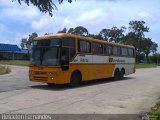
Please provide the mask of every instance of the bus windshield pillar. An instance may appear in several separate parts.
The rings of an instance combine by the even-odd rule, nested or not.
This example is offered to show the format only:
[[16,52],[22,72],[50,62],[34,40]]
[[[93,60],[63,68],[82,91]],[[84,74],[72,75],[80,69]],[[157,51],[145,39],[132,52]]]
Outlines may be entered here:
[[61,55],[62,53],[61,60],[61,64],[62,70],[68,70],[69,68],[69,48],[62,48],[62,52]]

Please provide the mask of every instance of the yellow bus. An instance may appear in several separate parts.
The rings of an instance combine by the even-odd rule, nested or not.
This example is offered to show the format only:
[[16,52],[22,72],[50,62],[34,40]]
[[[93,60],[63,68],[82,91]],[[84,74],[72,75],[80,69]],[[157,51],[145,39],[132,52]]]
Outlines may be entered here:
[[109,42],[102,40],[95,39],[88,37],[81,36],[69,34],[62,33],[60,34],[55,34],[45,35],[40,37],[36,37],[33,41],[32,46],[32,51],[29,72],[29,79],[32,81],[47,83],[48,85],[57,84],[62,84],[69,83],[73,86],[77,86],[82,81],[94,80],[99,79],[108,78],[112,77],[117,80],[122,79],[124,75],[128,75],[135,72],[135,48],[129,45],[125,45]]

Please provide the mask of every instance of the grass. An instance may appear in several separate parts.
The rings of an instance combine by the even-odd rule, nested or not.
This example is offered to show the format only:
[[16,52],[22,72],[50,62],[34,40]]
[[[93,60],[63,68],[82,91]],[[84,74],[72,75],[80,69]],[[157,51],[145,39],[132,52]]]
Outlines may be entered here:
[[23,60],[6,60],[4,61],[0,61],[0,64],[5,65],[14,65],[25,66],[29,66],[29,61]]
[[148,120],[160,120],[160,102],[158,102],[154,108],[156,110],[153,110],[150,114],[150,119]]
[[157,65],[155,64],[137,64],[135,65],[136,69],[145,68],[150,68],[157,67]]

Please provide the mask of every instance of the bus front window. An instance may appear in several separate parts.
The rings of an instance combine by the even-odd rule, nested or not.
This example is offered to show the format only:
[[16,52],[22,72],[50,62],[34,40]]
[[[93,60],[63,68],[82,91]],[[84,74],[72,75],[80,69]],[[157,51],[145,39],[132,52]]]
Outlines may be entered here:
[[41,57],[42,49],[38,48],[33,48],[35,49],[32,49],[31,62],[32,65],[40,65],[41,63]]
[[55,47],[53,48],[46,48],[43,53],[42,65],[59,65],[59,48]]
[[60,52],[61,40],[60,38],[52,38],[50,39],[34,40],[32,43],[32,48],[31,63],[32,65],[36,65],[51,66],[55,66],[60,65],[60,55],[59,57]]
[[57,47],[36,47],[38,48],[33,48],[32,51],[31,64],[36,65],[52,66],[54,66],[59,65],[60,61],[59,56],[60,51],[59,49],[61,48]]

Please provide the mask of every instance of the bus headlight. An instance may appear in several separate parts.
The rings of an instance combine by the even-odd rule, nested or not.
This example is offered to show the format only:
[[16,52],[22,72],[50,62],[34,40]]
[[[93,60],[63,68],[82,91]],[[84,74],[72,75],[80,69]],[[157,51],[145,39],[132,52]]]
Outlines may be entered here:
[[49,72],[49,75],[54,76],[55,76],[55,72]]

